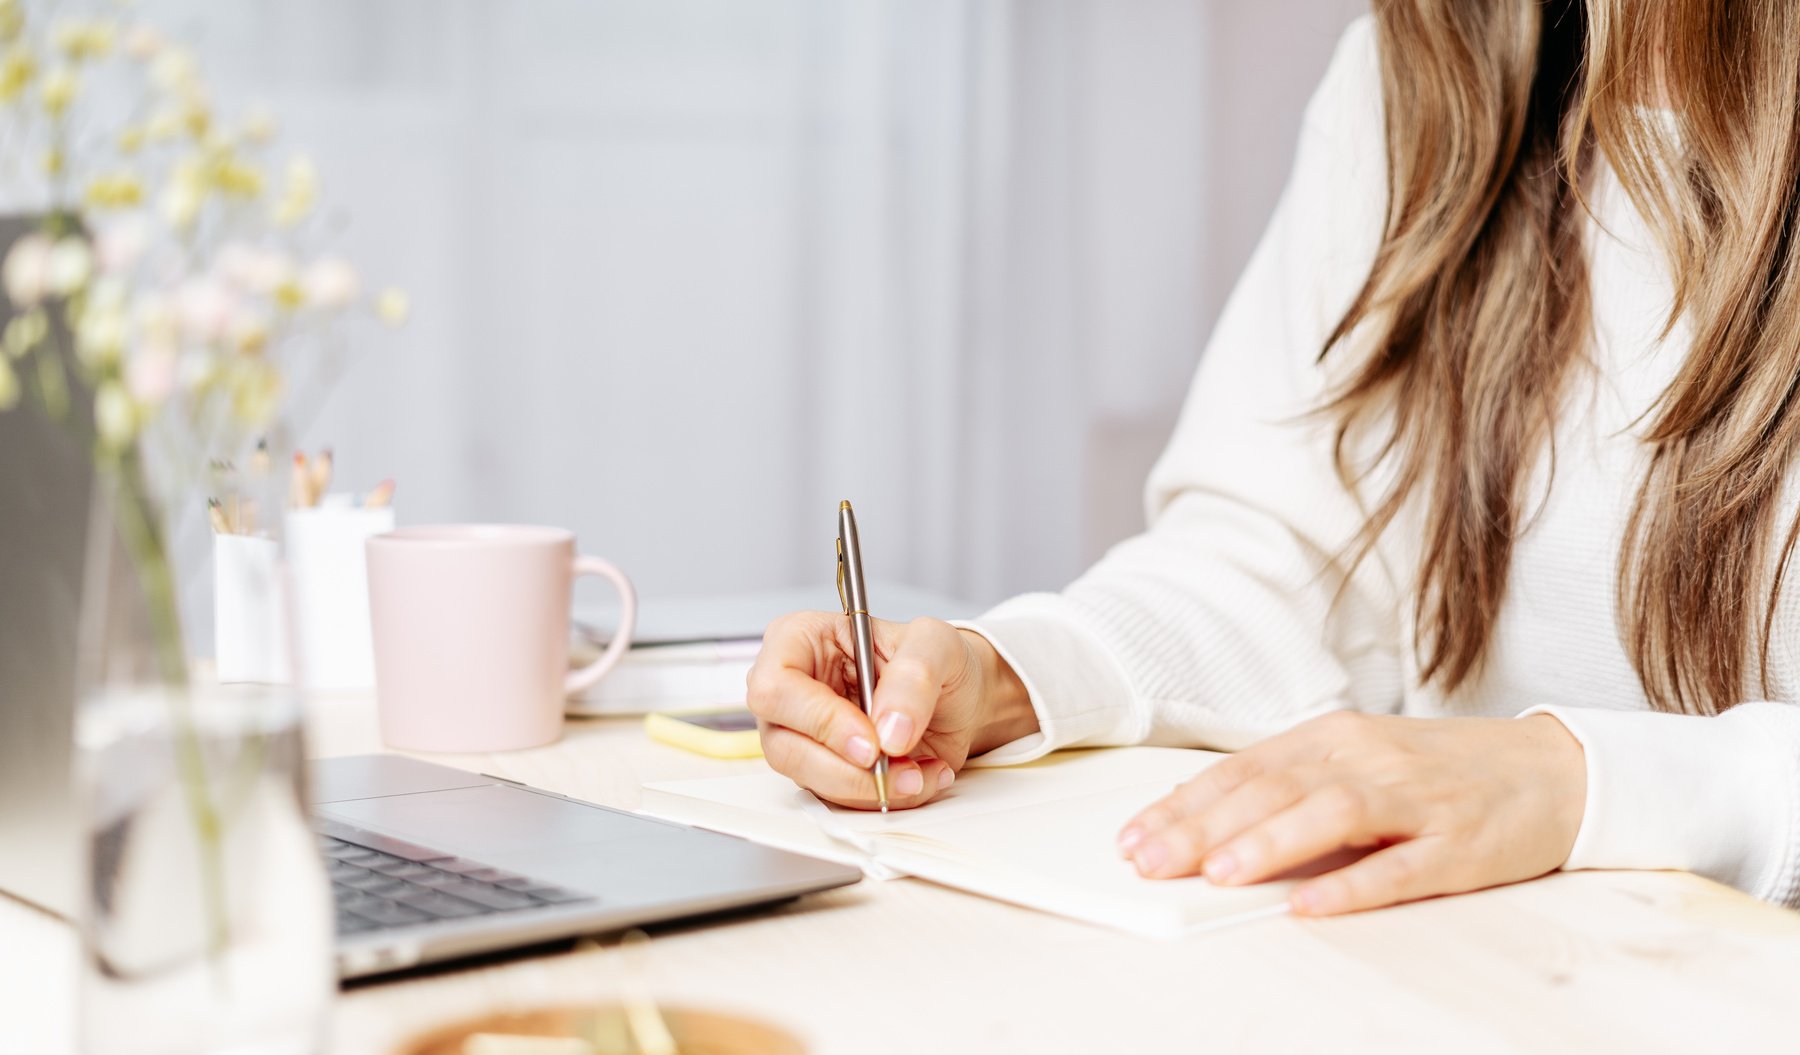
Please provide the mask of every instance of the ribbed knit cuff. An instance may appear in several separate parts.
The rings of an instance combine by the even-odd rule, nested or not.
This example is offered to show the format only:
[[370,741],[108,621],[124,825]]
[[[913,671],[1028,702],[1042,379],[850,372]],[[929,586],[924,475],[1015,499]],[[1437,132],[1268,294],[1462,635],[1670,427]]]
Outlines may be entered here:
[[1793,858],[1797,774],[1794,754],[1800,734],[1800,710],[1788,704],[1744,704],[1717,717],[1551,706],[1531,708],[1519,717],[1550,713],[1583,745],[1588,785],[1583,820],[1565,868],[1685,869],[1784,904],[1794,899]]
[[1133,708],[1130,685],[1116,659],[1090,634],[1061,609],[1067,602],[1055,594],[1030,594],[1008,600],[975,621],[952,621],[952,625],[981,634],[1022,680],[1040,725],[1040,731],[998,747],[970,761],[976,765],[1003,765],[1027,762],[1064,747],[1126,744],[1137,741],[1140,722]]

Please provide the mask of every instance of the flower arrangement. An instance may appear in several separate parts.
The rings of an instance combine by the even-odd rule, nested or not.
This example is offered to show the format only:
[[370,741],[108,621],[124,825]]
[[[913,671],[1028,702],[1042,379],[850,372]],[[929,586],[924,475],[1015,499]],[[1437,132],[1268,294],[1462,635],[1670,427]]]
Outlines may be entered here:
[[329,233],[320,212],[319,174],[304,153],[279,154],[274,120],[257,110],[236,118],[221,111],[192,54],[114,4],[77,17],[60,3],[54,19],[38,19],[21,0],[0,0],[0,180],[11,202],[42,216],[37,230],[14,241],[0,263],[0,283],[15,312],[0,334],[0,412],[28,400],[75,433],[112,487],[118,528],[150,601],[164,679],[185,680],[186,660],[156,498],[195,490],[202,467],[231,457],[280,425],[294,398],[340,367],[349,323],[360,314],[398,325],[407,313],[406,296],[393,288],[368,298],[353,264],[313,248]]
[[[405,295],[391,289],[369,297],[353,264],[318,248],[332,232],[316,170],[306,155],[281,151],[272,118],[258,111],[238,116],[220,109],[191,52],[137,20],[126,5],[45,4],[34,12],[21,0],[0,0],[0,192],[32,229],[0,249],[0,283],[12,311],[0,334],[0,413],[27,403],[62,426],[92,458],[118,541],[136,573],[150,640],[133,643],[128,673],[168,700],[177,774],[199,851],[198,885],[207,922],[205,945],[217,965],[231,940],[223,846],[245,773],[211,773],[197,726],[171,546],[173,512],[203,519],[205,475],[270,438],[279,454],[298,403],[340,367],[351,327],[360,316],[398,325],[408,312]],[[105,655],[87,658],[109,680],[114,663]]]

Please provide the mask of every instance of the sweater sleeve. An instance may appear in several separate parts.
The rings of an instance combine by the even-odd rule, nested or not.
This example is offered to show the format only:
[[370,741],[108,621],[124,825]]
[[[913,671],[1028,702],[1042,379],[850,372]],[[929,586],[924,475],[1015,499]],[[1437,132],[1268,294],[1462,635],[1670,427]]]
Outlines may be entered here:
[[1332,424],[1313,413],[1328,388],[1319,350],[1367,276],[1379,238],[1387,193],[1379,76],[1373,26],[1366,17],[1347,30],[1307,111],[1289,183],[1211,338],[1171,442],[1149,478],[1147,531],[1118,545],[1065,591],[1016,597],[964,626],[983,635],[1021,676],[1039,718],[1040,732],[983,755],[986,765],[1025,761],[1061,747],[1145,743],[1237,748],[1331,708],[1391,711],[1399,705],[1402,680],[1395,581],[1373,554],[1348,578],[1336,559],[1364,519],[1332,467]]
[[1577,707],[1535,707],[1520,716],[1545,713],[1555,716],[1584,747],[1588,793],[1583,820],[1565,869],[1683,869],[1726,883],[1770,902],[1800,904],[1800,862],[1794,858],[1800,835],[1800,705],[1767,701],[1741,704],[1715,717]]

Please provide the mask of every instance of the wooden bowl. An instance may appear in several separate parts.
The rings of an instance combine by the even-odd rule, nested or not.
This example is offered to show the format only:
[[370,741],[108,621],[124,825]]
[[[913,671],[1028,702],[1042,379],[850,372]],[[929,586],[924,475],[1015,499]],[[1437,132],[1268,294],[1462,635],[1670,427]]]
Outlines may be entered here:
[[[470,1037],[479,1034],[544,1038],[578,1038],[598,1036],[604,1043],[589,1049],[596,1055],[638,1055],[639,1049],[631,1046],[624,1008],[617,1004],[554,1007],[529,1011],[492,1014],[437,1028],[398,1048],[395,1055],[469,1055],[481,1046],[465,1047]],[[805,1055],[805,1047],[790,1033],[768,1023],[727,1013],[690,1008],[659,1006],[658,1010],[676,1042],[680,1055]],[[581,1049],[570,1045],[570,1053]]]

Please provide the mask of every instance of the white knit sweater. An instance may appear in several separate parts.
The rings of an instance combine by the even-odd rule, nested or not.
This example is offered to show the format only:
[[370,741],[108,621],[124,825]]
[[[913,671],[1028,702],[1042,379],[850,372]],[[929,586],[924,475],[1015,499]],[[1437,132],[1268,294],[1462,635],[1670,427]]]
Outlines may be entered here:
[[1060,747],[1148,743],[1235,749],[1333,708],[1427,716],[1554,714],[1585,747],[1588,792],[1583,823],[1566,868],[1686,868],[1781,903],[1796,901],[1800,769],[1800,598],[1791,580],[1775,622],[1770,701],[1746,700],[1716,718],[1653,713],[1621,644],[1614,578],[1623,525],[1645,462],[1638,418],[1670,380],[1689,343],[1685,327],[1659,340],[1671,296],[1667,266],[1616,180],[1603,181],[1588,232],[1594,311],[1593,370],[1577,375],[1557,434],[1553,479],[1545,457],[1535,478],[1544,503],[1516,548],[1507,593],[1482,670],[1452,694],[1417,682],[1410,610],[1419,552],[1416,534],[1397,522],[1333,608],[1338,581],[1320,571],[1362,521],[1331,468],[1329,423],[1295,418],[1317,403],[1328,380],[1316,359],[1324,339],[1367,275],[1378,243],[1387,193],[1376,35],[1366,17],[1347,31],[1307,111],[1291,180],[1212,337],[1172,441],[1149,478],[1148,531],[1119,545],[1064,592],[1015,597],[968,625],[988,638],[1025,680],[1042,731],[983,756],[983,765],[1024,761]]

